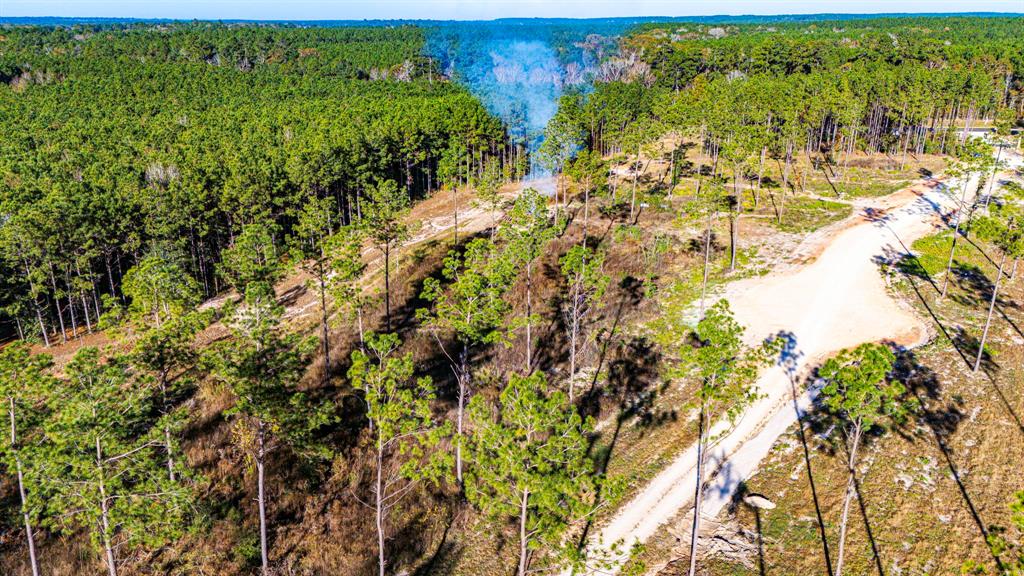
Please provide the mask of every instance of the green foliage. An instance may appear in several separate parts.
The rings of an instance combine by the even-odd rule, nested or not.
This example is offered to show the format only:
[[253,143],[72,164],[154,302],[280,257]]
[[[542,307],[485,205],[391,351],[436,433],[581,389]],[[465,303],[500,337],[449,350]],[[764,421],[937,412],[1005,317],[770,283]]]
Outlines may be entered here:
[[120,357],[102,361],[97,348],[82,348],[65,369],[68,377],[57,390],[44,426],[46,442],[41,449],[36,489],[45,494],[47,509],[46,523],[50,528],[68,534],[86,530],[99,549],[118,550],[122,557],[135,547],[155,548],[181,536],[190,513],[188,493],[183,486],[168,479],[157,449],[161,434],[150,418],[152,400],[148,390],[132,382],[129,366]]
[[328,259],[326,265],[329,275],[327,279],[328,290],[336,305],[349,312],[358,312],[365,304],[365,299],[362,295],[362,288],[359,282],[366,268],[362,255],[364,232],[356,226],[350,225],[342,227],[326,240],[324,249]]
[[[40,454],[35,447],[41,439],[41,425],[47,414],[45,403],[49,400],[56,386],[55,381],[47,372],[53,361],[48,355],[33,355],[25,342],[10,343],[0,350],[0,400],[4,402],[3,411],[8,430],[0,447],[0,461],[12,476],[19,468],[28,469],[29,485],[36,485],[44,479],[33,477],[39,466],[37,459]],[[32,518],[36,520],[45,503],[38,490],[31,490],[27,494],[24,511],[28,512]]]
[[494,408],[479,395],[471,401],[469,412],[474,428],[471,443],[471,466],[467,474],[466,497],[487,515],[500,523],[515,519],[521,521],[526,540],[524,544],[530,551],[543,551],[550,564],[557,565],[570,555],[575,547],[575,539],[565,537],[573,524],[594,511],[596,481],[592,463],[587,456],[588,445],[587,434],[592,428],[592,422],[582,420],[561,391],[550,390],[544,374],[537,372],[525,377],[513,374]]
[[501,124],[468,91],[445,78],[423,51],[424,31],[413,27],[338,27],[244,26],[207,23],[167,23],[163,25],[91,25],[78,28],[22,26],[5,28],[0,57],[0,116],[8,120],[0,148],[0,212],[5,215],[0,240],[0,321],[19,320],[27,336],[44,326],[48,334],[59,324],[58,312],[75,306],[78,318],[85,318],[84,294],[94,318],[102,296],[120,297],[122,272],[138,264],[150,245],[166,246],[170,253],[186,255],[178,263],[208,298],[221,290],[219,270],[238,292],[275,252],[259,249],[255,266],[239,253],[228,253],[229,265],[219,266],[223,249],[249,225],[259,226],[278,240],[297,236],[298,217],[311,199],[335,197],[343,222],[355,222],[369,203],[368,184],[402,175],[410,196],[423,196],[436,188],[434,159],[458,143],[464,151],[460,159],[499,156],[506,139]]
[[840,416],[852,425],[866,430],[876,424],[880,418],[889,417],[898,420],[904,418],[913,405],[903,399],[906,390],[902,383],[888,380],[896,357],[886,345],[868,343],[851,350],[847,349],[830,359],[819,369],[818,374],[826,382],[821,392],[826,407],[832,412]]
[[230,246],[223,251],[219,271],[224,278],[238,293],[246,293],[253,289],[259,289],[273,293],[275,283],[283,272],[274,242],[274,226],[267,222],[257,222],[243,227],[241,232]]
[[575,93],[571,93],[561,96],[557,112],[545,127],[544,139],[538,151],[538,155],[543,166],[555,173],[560,173],[580,149],[584,141],[585,131],[579,124],[581,113],[582,99],[580,95]]
[[485,165],[483,171],[480,176],[476,181],[476,190],[477,194],[482,200],[488,204],[492,211],[496,211],[499,201],[500,203],[499,189],[502,183],[505,179],[502,173],[500,163],[495,159],[489,159]]
[[1024,208],[1019,203],[1019,198],[1011,198],[1004,203],[996,203],[990,206],[988,214],[975,217],[970,224],[970,229],[977,234],[979,238],[991,242],[1004,254],[1011,259],[1024,257]]
[[156,424],[164,430],[164,449],[167,455],[169,471],[173,476],[184,470],[181,461],[174,461],[173,454],[179,452],[177,439],[187,422],[187,410],[183,407],[176,407],[175,402],[183,391],[190,387],[192,381],[187,372],[199,361],[199,355],[195,348],[195,336],[212,321],[212,311],[195,312],[169,320],[160,326],[151,329],[138,340],[130,356],[130,362],[148,376],[141,383],[154,387],[159,396],[160,421]]
[[[359,350],[352,352],[352,363],[348,375],[353,388],[363,393],[376,449],[386,456],[399,461],[397,475],[407,480],[439,481],[451,467],[451,458],[448,453],[434,450],[450,430],[450,423],[440,426],[435,426],[430,405],[436,395],[431,377],[422,377],[413,381],[414,366],[411,353],[400,356],[394,355],[401,343],[396,334],[370,334],[366,338],[366,352]],[[394,490],[394,494],[404,494],[404,490]]]
[[771,362],[780,350],[781,342],[775,338],[753,348],[746,347],[741,339],[745,329],[734,319],[727,300],[720,300],[708,309],[691,335],[679,344],[679,356],[682,362],[673,372],[677,376],[693,375],[699,379],[697,391],[697,402],[710,421],[714,421],[720,414],[732,421],[736,419],[749,404],[757,398],[757,392],[753,385],[760,368]]
[[413,380],[414,368],[411,353],[398,357],[394,354],[401,344],[397,334],[367,335],[365,346],[367,352],[358,349],[352,353],[352,364],[348,373],[353,389],[363,392],[376,456],[376,474],[372,489],[377,518],[379,571],[383,574],[387,565],[383,543],[386,537],[386,525],[389,514],[419,481],[425,481],[436,484],[451,471],[453,457],[446,451],[438,450],[439,443],[450,433],[450,422],[440,426],[435,425],[430,405],[436,396],[432,381],[428,376]]
[[516,263],[499,250],[493,241],[485,238],[478,238],[469,242],[462,254],[453,250],[445,258],[442,271],[442,279],[432,278],[425,279],[421,297],[431,303],[431,307],[418,310],[417,315],[425,328],[441,335],[453,335],[466,346],[500,343],[507,341],[508,333],[505,318],[511,306],[504,296],[514,279]]
[[129,310],[133,315],[141,320],[151,317],[154,324],[159,327],[162,322],[186,312],[198,302],[200,290],[196,281],[172,258],[155,250],[126,272],[122,284],[123,293],[131,300]]
[[527,266],[540,256],[545,246],[558,232],[564,224],[563,222],[553,222],[547,206],[547,199],[543,194],[532,188],[527,188],[520,193],[508,215],[506,224],[499,230],[499,239],[506,243],[505,251],[517,266]]
[[312,259],[316,262],[323,258],[325,242],[330,236],[338,219],[336,203],[333,197],[318,198],[314,197],[308,200],[300,211],[294,230],[299,257]]
[[580,190],[586,194],[599,196],[605,194],[608,188],[608,166],[598,151],[584,150],[578,153],[565,172],[577,183]]
[[562,311],[570,350],[569,391],[570,400],[574,400],[575,376],[580,354],[585,347],[589,339],[587,331],[588,318],[604,296],[611,278],[604,271],[604,251],[595,251],[586,246],[575,245],[560,260],[562,276],[565,280],[566,292],[562,307]]
[[172,319],[161,326],[145,333],[136,343],[130,358],[134,364],[158,378],[167,379],[175,372],[189,367],[199,359],[194,346],[194,337],[212,321],[212,312],[195,312]]
[[272,297],[260,291],[246,293],[245,303],[238,307],[230,321],[234,340],[215,347],[209,356],[216,378],[227,386],[235,397],[235,403],[226,415],[238,417],[240,426],[236,439],[244,452],[254,457],[259,448],[255,443],[255,435],[261,431],[285,443],[298,453],[324,455],[325,450],[314,441],[314,433],[333,419],[329,404],[315,402],[297,387],[303,376],[314,341],[298,334],[284,332],[280,320],[281,309]]
[[589,306],[603,297],[611,278],[603,271],[605,254],[603,251],[595,251],[586,246],[576,245],[569,249],[560,260],[562,274],[571,292],[577,293],[579,298],[584,298]]
[[408,227],[403,220],[410,208],[409,196],[407,192],[399,190],[397,183],[392,180],[385,180],[368,188],[368,203],[365,209],[364,218],[365,230],[374,243],[383,249],[403,240],[408,236]]

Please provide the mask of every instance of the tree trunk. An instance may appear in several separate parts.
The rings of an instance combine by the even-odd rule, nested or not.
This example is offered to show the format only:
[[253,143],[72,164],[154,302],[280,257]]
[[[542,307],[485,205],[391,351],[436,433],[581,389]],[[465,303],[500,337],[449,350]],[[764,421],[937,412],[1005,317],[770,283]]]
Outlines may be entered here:
[[700,316],[703,317],[705,309],[706,294],[709,271],[710,256],[712,237],[712,221],[713,211],[709,211],[708,215],[708,219],[705,237],[705,247],[701,293],[700,306]]
[[1000,158],[1001,158],[1002,146],[997,146],[997,153],[993,167],[992,174],[989,182],[988,191],[986,198],[985,205],[987,208],[990,204],[993,193],[994,186],[997,176]]
[[53,272],[52,263],[49,266],[49,274],[53,291],[53,298],[58,318],[61,331],[61,343],[67,343],[66,333],[66,329],[60,303],[55,277]]
[[[966,193],[968,182],[965,182],[962,189],[962,193],[957,218],[946,268],[946,273],[944,279],[940,297],[944,298],[947,294],[949,280],[951,273],[951,268],[954,257],[956,245],[959,237],[962,220],[962,212],[965,206]],[[969,174],[968,179],[969,182]]]
[[704,407],[702,404],[699,424],[700,428],[697,449],[697,462],[695,496],[690,549],[690,559],[688,576],[696,576],[696,566],[697,546],[699,538],[701,508],[704,482],[703,476],[707,437],[706,428],[710,425],[707,421]]
[[529,490],[524,490],[521,500],[519,524],[520,554],[517,576],[526,576],[528,568],[529,555],[528,548],[527,531],[528,509]]
[[578,278],[575,284],[572,296],[572,307],[570,313],[569,342],[570,346],[569,393],[569,400],[571,404],[574,400],[574,395],[577,354],[577,347],[582,303],[580,294],[582,278]]
[[257,471],[258,493],[257,501],[258,505],[260,529],[261,563],[261,572],[263,576],[269,576],[266,511],[265,486],[265,435],[263,422],[259,422],[257,426],[257,444],[256,465]]
[[24,486],[24,481],[21,458],[17,453],[17,435],[14,396],[8,398],[9,404],[10,428],[10,446],[15,452],[16,473],[18,482],[18,487],[23,518],[25,528],[31,569],[33,576],[39,576],[39,569],[36,554],[33,531],[31,523],[31,518],[28,509],[26,492]]
[[739,192],[735,174],[734,175],[734,193],[733,206],[730,211],[730,259],[729,270],[734,272],[736,262],[738,235],[738,219],[740,215],[741,205],[741,198]]
[[383,466],[383,447],[380,442],[379,433],[378,438],[376,469],[375,505],[379,572],[379,576],[385,576],[385,546],[384,519],[382,470]]
[[[453,183],[453,192],[452,196],[453,202],[454,231],[453,240],[453,245],[456,246],[458,245],[458,185]],[[467,183],[468,186],[468,180]]]
[[843,511],[841,516],[840,531],[835,576],[841,576],[843,568],[845,539],[846,538],[849,508],[853,495],[855,487],[855,482],[854,484],[856,456],[862,431],[859,420],[855,425],[853,439],[853,443],[849,454],[848,465],[849,478],[844,499]]
[[634,173],[632,185],[630,209],[630,221],[632,222],[634,218],[637,184],[641,163],[641,159],[640,155],[641,151],[641,147],[638,143],[637,148],[636,164],[634,166]]
[[95,437],[96,460],[99,480],[101,519],[102,541],[109,576],[117,576],[117,569],[111,539],[108,500],[105,490],[103,463],[103,459],[99,435]]
[[386,330],[389,334],[391,331],[391,318],[390,295],[390,244],[389,242],[384,245],[385,267],[385,301],[386,323]]
[[589,211],[589,196],[590,188],[591,184],[588,179],[587,187],[584,191],[584,198],[585,202],[584,207],[583,232],[583,237],[582,242],[585,244],[587,236],[587,232]]
[[[92,333],[92,324],[89,313],[89,308],[84,291],[78,291],[83,308],[88,332]],[[82,278],[81,266],[77,258],[75,262],[77,277]],[[97,322],[99,318],[97,313]]]
[[532,259],[527,263],[526,286],[526,374],[529,375],[531,371],[532,361],[532,336],[531,332],[532,318]]
[[989,332],[992,316],[996,302],[1003,274],[1004,265],[1007,257],[1006,252],[1003,252],[998,269],[996,282],[995,282],[985,324],[976,359],[972,370],[976,372],[979,370],[983,356],[985,343]]
[[324,357],[324,366],[323,383],[326,387],[329,379],[330,367],[330,349],[329,338],[328,311],[326,305],[326,275],[324,268],[323,261],[325,256],[321,247],[321,256],[318,264],[319,272],[320,301],[322,314],[321,319],[322,344]]
[[360,345],[361,349],[365,347],[365,338],[363,320],[362,310],[362,306],[360,305],[356,307],[358,328],[360,341]]
[[463,468],[462,449],[463,435],[464,413],[467,393],[468,365],[468,345],[464,343],[461,354],[458,375],[458,383],[459,387],[458,396],[457,424],[456,439],[456,470],[457,482],[462,486],[463,478]]
[[41,309],[36,298],[33,296],[33,301],[36,312],[37,319],[41,332],[44,342],[44,346],[49,349],[50,343],[47,330],[43,320]]

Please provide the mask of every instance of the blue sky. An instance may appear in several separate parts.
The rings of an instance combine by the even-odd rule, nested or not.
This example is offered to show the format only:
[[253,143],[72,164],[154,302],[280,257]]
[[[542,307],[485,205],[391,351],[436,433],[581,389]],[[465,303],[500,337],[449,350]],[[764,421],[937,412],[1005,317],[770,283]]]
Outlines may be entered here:
[[618,16],[670,16],[736,14],[769,14],[838,12],[845,13],[985,11],[1024,12],[1024,0],[862,0],[856,1],[800,0],[753,1],[749,0],[411,0],[49,0],[0,0],[0,17],[29,16],[69,16],[210,19],[380,19],[398,18],[417,19],[488,19],[504,17],[595,17]]

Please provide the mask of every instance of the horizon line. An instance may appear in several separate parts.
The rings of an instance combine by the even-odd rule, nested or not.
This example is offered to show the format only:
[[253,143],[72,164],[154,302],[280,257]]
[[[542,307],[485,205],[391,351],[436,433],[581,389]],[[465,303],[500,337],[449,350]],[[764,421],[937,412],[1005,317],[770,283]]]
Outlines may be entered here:
[[640,20],[663,21],[690,19],[711,20],[718,19],[816,17],[826,20],[830,17],[842,16],[851,19],[879,19],[889,17],[1024,17],[1024,12],[980,11],[924,11],[920,12],[802,12],[761,14],[751,13],[700,15],[642,15],[630,16],[578,17],[515,16],[486,19],[428,18],[379,18],[345,19],[328,18],[320,19],[299,18],[295,19],[281,18],[200,18],[174,17],[102,16],[64,16],[56,15],[0,16],[0,23],[31,20],[138,22],[168,22],[181,23],[198,22],[221,23],[374,23],[397,22],[407,23],[428,22],[436,23],[459,22],[545,21],[575,21]]

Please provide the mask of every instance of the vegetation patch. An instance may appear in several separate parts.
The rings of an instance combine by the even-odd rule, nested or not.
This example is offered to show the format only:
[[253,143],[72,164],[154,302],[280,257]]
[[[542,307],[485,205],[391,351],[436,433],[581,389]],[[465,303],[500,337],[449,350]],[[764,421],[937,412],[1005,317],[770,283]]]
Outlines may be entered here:
[[808,233],[846,218],[852,212],[852,208],[847,204],[822,199],[801,197],[788,198],[783,206],[783,215],[781,224],[777,218],[770,219],[771,225],[782,231],[796,233]]

